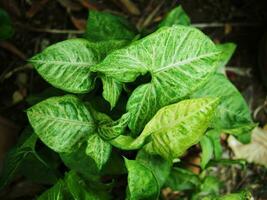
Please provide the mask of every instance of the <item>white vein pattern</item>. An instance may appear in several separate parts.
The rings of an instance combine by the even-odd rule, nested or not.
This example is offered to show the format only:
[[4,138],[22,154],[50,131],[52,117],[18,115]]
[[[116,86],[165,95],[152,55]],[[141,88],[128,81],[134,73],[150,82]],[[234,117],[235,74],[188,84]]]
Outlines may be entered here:
[[93,133],[95,128],[95,124],[93,119],[90,113],[80,100],[76,97],[71,95],[66,95],[61,97],[53,97],[43,101],[39,103],[27,110],[27,114],[30,122],[35,132],[44,143],[52,149],[58,152],[71,152],[74,145],[81,141],[85,137]]
[[160,108],[188,97],[192,93],[204,84],[215,71],[217,66],[220,53],[211,40],[198,30],[190,27],[177,26],[163,28],[140,40],[133,43],[129,46],[115,51],[109,55],[99,64],[91,68],[91,70],[106,74],[121,82],[133,82],[138,76],[143,75],[149,72],[152,77],[151,83],[137,87],[131,96],[127,105],[127,110],[133,115],[129,127],[137,136],[143,128],[143,127],[156,112]]
[[45,49],[44,51],[30,59],[30,63],[32,63],[37,71],[44,79],[55,87],[69,92],[76,93],[85,93],[89,91],[93,88],[94,78],[90,71],[90,67],[98,63],[111,51],[125,45],[125,41],[112,41],[102,42],[96,43],[90,42],[84,39],[72,39],[64,41],[55,44]]
[[148,151],[155,154],[155,153],[160,155],[166,159],[171,161],[173,159],[179,157],[190,147],[195,144],[199,142],[201,137],[205,132],[209,125],[213,116],[215,110],[219,102],[218,98],[200,98],[198,99],[183,100],[178,103],[167,106],[159,110],[155,116],[150,120],[143,130],[142,134],[147,135],[151,135],[151,142],[147,146]]

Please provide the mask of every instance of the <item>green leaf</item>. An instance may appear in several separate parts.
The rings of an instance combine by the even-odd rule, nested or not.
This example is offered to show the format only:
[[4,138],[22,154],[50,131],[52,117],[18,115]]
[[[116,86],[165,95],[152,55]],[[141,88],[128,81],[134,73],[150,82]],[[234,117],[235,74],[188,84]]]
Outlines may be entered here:
[[103,92],[102,94],[105,100],[107,100],[110,104],[112,110],[115,106],[120,96],[122,89],[122,84],[114,79],[107,76],[101,75],[103,76],[100,76],[102,81],[103,87]]
[[189,17],[185,12],[182,7],[183,6],[178,6],[170,11],[166,16],[160,23],[158,27],[168,26],[179,25],[189,26],[191,23],[191,21]]
[[160,108],[185,98],[205,83],[208,78],[216,69],[218,65],[217,60],[220,53],[211,40],[198,30],[190,27],[179,26],[165,27],[146,37],[133,43],[127,47],[117,50],[110,54],[99,64],[91,67],[91,71],[100,72],[115,79],[120,82],[133,82],[138,76],[150,73],[152,77],[151,82],[138,87],[132,94],[127,105],[127,109],[131,114],[131,119],[129,125],[135,137],[142,130],[145,125],[156,112]]
[[99,170],[101,170],[108,160],[110,156],[112,148],[110,144],[102,139],[98,134],[93,134],[88,137],[87,143],[86,154],[92,158],[96,163],[96,167],[97,166]]
[[218,69],[218,72],[223,72],[224,74],[226,64],[228,63],[234,53],[236,49],[236,44],[232,43],[227,43],[223,44],[218,44],[216,45],[217,47],[221,52],[220,61]]
[[84,37],[89,40],[92,41],[97,41],[110,40],[117,39],[128,40],[132,40],[135,36],[135,32],[134,34],[133,29],[128,21],[122,17],[113,15],[109,13],[105,12],[100,12],[92,10],[90,10],[88,19],[87,24],[86,32]]
[[217,130],[212,129],[212,130],[207,131],[206,136],[207,137],[209,138],[212,143],[213,148],[214,152],[214,156],[215,160],[217,160],[221,159],[223,151],[222,148],[220,140],[221,140],[220,136],[221,132]]
[[160,188],[159,187],[156,179],[154,175],[151,170],[144,165],[137,161],[133,160],[127,160],[125,157],[125,162],[128,172],[128,179],[127,196],[127,200],[131,200],[150,199],[157,199],[158,197]]
[[157,181],[158,187],[161,188],[167,179],[170,173],[171,169],[172,163],[169,162],[161,157],[157,155],[153,155],[148,153],[143,149],[141,149],[138,153],[136,159],[137,161],[145,166],[150,169],[150,170],[154,175]]
[[27,113],[30,123],[34,129],[35,132],[39,137],[46,145],[52,149],[57,152],[72,152],[75,145],[94,132],[95,128],[95,124],[93,119],[90,113],[87,109],[85,105],[76,97],[71,95],[66,95],[61,97],[53,97],[43,101],[39,103],[27,110]]
[[81,174],[87,178],[92,180],[93,179],[98,179],[98,176],[99,170],[96,165],[96,162],[90,157],[86,154],[86,145],[84,144],[79,147],[76,148],[73,152],[69,153],[60,153],[60,156],[65,165],[70,169],[74,170],[76,172]]
[[164,158],[171,161],[171,160],[183,155],[186,150],[190,147],[199,142],[202,136],[205,132],[209,125],[213,117],[214,112],[219,102],[217,98],[201,98],[195,99],[185,100],[178,103],[166,106],[159,110],[155,116],[151,119],[145,127],[141,135],[144,134],[151,134],[151,141],[146,147],[149,152],[152,153],[161,155]]
[[201,161],[200,165],[203,170],[204,168],[205,170],[206,166],[213,157],[213,144],[210,138],[205,135],[201,138],[200,143],[200,145],[202,150],[201,157]]
[[59,180],[55,185],[46,191],[37,198],[37,200],[66,200],[65,188],[65,184],[63,180]]
[[66,184],[71,194],[75,200],[106,200],[110,199],[108,195],[105,191],[99,191],[93,190],[86,185],[85,183],[75,172],[71,171],[66,175],[65,180]]
[[128,124],[128,122],[130,118],[130,114],[129,113],[125,113],[127,114],[121,115],[123,116],[119,119],[115,121],[109,120],[111,121],[103,121],[99,123],[98,124],[97,132],[102,138],[106,140],[110,140],[115,138],[124,133],[125,130]]
[[221,74],[216,74],[211,77],[207,83],[201,88],[190,96],[193,98],[204,97],[220,97],[221,101],[215,113],[215,117],[210,127],[217,129],[230,134],[237,135],[243,134],[252,130],[256,126],[252,121],[250,114],[249,109],[243,97],[231,82]]
[[178,191],[190,190],[194,190],[201,184],[200,180],[198,176],[192,172],[185,169],[179,168],[173,168],[168,178],[165,183],[165,187],[169,187],[173,190]]
[[96,43],[90,42],[84,39],[77,39],[77,38],[60,42],[52,45],[39,54],[30,59],[29,61],[43,78],[55,87],[69,92],[76,93],[85,93],[91,90],[94,86],[94,80],[95,78],[90,71],[90,67],[98,63],[109,53],[113,50],[121,47],[125,45],[125,41],[112,41],[102,42]]
[[14,30],[11,24],[11,20],[7,12],[4,10],[0,8],[0,40],[10,39],[9,38],[14,34]]
[[23,134],[24,135],[28,135],[22,140],[20,145],[10,150],[5,157],[4,162],[3,168],[0,179],[0,189],[4,187],[12,181],[12,179],[17,173],[23,163],[29,155],[33,153],[35,156],[37,155],[35,151],[35,145],[37,140],[37,136],[31,132],[32,133],[29,133],[30,129],[26,129]]
[[223,196],[218,198],[217,200],[253,200],[252,194],[248,191],[240,191],[242,192],[234,193],[226,195]]

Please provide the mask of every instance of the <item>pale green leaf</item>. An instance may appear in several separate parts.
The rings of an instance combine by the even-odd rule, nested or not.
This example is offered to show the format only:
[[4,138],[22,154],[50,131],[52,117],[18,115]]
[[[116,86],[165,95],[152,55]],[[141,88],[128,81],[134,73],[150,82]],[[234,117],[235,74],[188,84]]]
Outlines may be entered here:
[[157,199],[160,188],[159,187],[156,179],[154,175],[151,170],[144,165],[139,162],[135,160],[129,160],[125,159],[125,163],[128,171],[128,179],[127,196],[126,200],[131,200],[152,199]]
[[113,15],[109,13],[105,12],[99,12],[94,10],[90,10],[86,29],[85,38],[91,41],[99,41],[116,39],[131,40],[135,37],[135,33],[134,33],[133,29],[128,21],[122,17]]
[[57,152],[71,152],[76,144],[82,141],[86,137],[93,133],[95,129],[95,124],[93,119],[90,113],[87,109],[85,105],[76,97],[71,95],[67,95],[60,97],[53,97],[43,101],[39,103],[27,110],[27,113],[30,123],[34,129],[35,132],[39,137],[46,145],[52,149]]
[[65,185],[64,181],[60,180],[55,184],[55,185],[46,191],[37,198],[37,200],[66,200],[65,196],[66,197],[64,193],[65,193]]
[[201,138],[200,143],[200,145],[202,150],[201,157],[201,161],[200,165],[203,170],[204,168],[205,170],[206,166],[213,157],[213,153],[214,147],[213,149],[213,144],[210,138],[205,135]]
[[102,94],[105,100],[107,100],[110,104],[112,110],[115,106],[120,96],[122,89],[122,84],[114,79],[103,75],[104,76],[100,76],[102,81],[103,87],[103,92]]
[[97,166],[99,170],[101,170],[108,160],[110,156],[112,148],[110,144],[102,139],[98,134],[93,134],[88,137],[87,142],[86,154],[92,158],[96,163],[96,167]]
[[[150,73],[152,77],[151,82],[140,86],[133,92],[127,105],[127,110],[132,114],[129,126],[136,137],[146,124],[159,108],[176,102],[186,97],[205,83],[208,78],[216,69],[218,65],[217,60],[220,53],[211,40],[198,30],[190,27],[178,26],[165,27],[146,37],[133,43],[127,47],[117,50],[110,54],[99,64],[92,67],[91,70],[105,74],[121,82],[133,82],[138,76]],[[155,103],[157,98],[157,103]]]
[[218,98],[201,98],[197,99],[193,99],[181,101],[178,103],[163,107],[157,113],[148,123],[141,134],[151,134],[151,142],[147,146],[147,150],[151,153],[158,154],[167,160],[171,160],[183,155],[186,150],[193,145],[199,142],[202,136],[205,132],[209,125],[213,117],[216,108],[219,102]]
[[189,26],[191,23],[191,21],[188,15],[187,15],[182,7],[183,6],[178,6],[176,7],[170,11],[160,23],[158,27],[168,26],[179,25]]
[[54,44],[47,48],[42,52],[31,58],[29,62],[33,65],[40,75],[47,81],[55,87],[69,92],[76,93],[84,93],[90,91],[94,85],[94,81],[95,77],[90,73],[90,67],[100,62],[107,54],[113,50],[121,47],[125,45],[125,41],[112,41],[102,42],[96,43],[90,42],[84,39],[76,39],[78,38],[64,41]]
[[219,105],[217,108],[213,122],[211,123],[211,127],[217,129],[236,135],[245,134],[243,133],[249,132],[256,126],[252,121],[249,109],[243,97],[235,87],[224,75],[220,74],[214,74],[209,80],[206,84],[193,94],[191,96],[192,98],[203,97],[219,97],[221,100]]

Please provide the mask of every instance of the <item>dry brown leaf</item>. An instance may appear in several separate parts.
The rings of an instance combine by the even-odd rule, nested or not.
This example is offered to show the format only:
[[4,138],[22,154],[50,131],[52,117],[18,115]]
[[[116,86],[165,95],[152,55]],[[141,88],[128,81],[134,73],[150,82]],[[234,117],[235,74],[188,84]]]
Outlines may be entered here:
[[248,144],[243,144],[241,143],[231,135],[228,139],[228,144],[233,151],[236,159],[244,159],[251,163],[254,163],[263,165],[267,167],[267,131],[257,127],[252,131],[252,135],[251,142]]
[[74,26],[79,30],[85,30],[86,28],[86,20],[84,19],[74,18],[76,17],[71,16],[71,20]]

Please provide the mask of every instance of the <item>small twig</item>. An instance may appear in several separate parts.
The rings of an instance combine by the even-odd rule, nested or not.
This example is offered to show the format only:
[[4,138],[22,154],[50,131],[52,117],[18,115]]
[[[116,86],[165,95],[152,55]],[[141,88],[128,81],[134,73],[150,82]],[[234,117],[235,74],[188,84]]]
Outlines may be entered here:
[[200,29],[209,28],[215,28],[226,27],[224,26],[229,25],[235,27],[258,27],[262,26],[261,24],[257,23],[232,23],[228,22],[230,23],[212,22],[214,23],[196,23],[192,24],[192,26]]
[[33,69],[33,66],[29,64],[27,64],[22,66],[21,66],[14,69],[5,74],[2,74],[0,77],[0,82],[2,82],[6,79],[10,78],[13,74],[17,73],[17,72],[29,69]]
[[22,25],[22,24],[17,23],[14,25],[16,25],[21,29],[25,29],[29,31],[36,32],[46,33],[57,34],[82,34],[86,32],[83,30],[74,30],[58,29],[42,28],[33,27],[29,26]]

